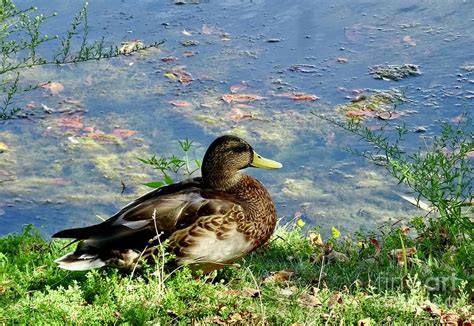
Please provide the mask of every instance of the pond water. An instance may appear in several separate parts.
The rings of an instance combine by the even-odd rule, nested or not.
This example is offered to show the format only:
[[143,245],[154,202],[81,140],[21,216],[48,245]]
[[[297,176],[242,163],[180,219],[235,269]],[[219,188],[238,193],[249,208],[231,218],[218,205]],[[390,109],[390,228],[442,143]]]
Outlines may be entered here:
[[[372,127],[387,125],[388,129],[405,124],[410,131],[404,144],[408,151],[422,148],[439,130],[437,122],[455,120],[462,113],[472,114],[474,91],[474,1],[325,1],[303,0],[260,1],[228,0],[188,1],[180,6],[173,1],[118,1],[94,1],[89,4],[90,41],[105,37],[109,44],[138,39],[146,43],[166,40],[159,48],[110,60],[66,66],[44,66],[24,72],[22,83],[57,82],[57,88],[34,90],[17,97],[23,118],[0,123],[0,141],[9,147],[0,156],[0,235],[20,231],[23,224],[32,223],[46,236],[62,228],[88,225],[112,214],[128,202],[149,190],[143,183],[163,179],[160,174],[139,162],[138,157],[182,155],[177,140],[187,138],[194,141],[190,157],[201,159],[207,146],[218,134],[233,133],[243,136],[263,155],[283,163],[285,168],[275,171],[248,170],[267,186],[274,198],[282,223],[301,217],[308,226],[320,225],[325,234],[334,225],[344,232],[373,228],[421,213],[397,195],[407,191],[381,168],[347,152],[345,147],[366,148],[359,139],[314,116],[311,110],[335,118],[346,118],[341,106],[351,104],[350,99],[361,94],[368,96],[396,88],[405,100],[396,106],[396,111],[404,114],[389,120],[367,117],[365,123]],[[62,33],[82,6],[76,1],[20,2],[16,4],[23,9],[34,3],[42,13],[58,12],[58,16],[48,20],[41,31],[50,35]],[[369,72],[370,67],[386,65],[418,64],[421,74],[396,81],[375,79]],[[51,49],[44,46],[41,50],[46,56]]]

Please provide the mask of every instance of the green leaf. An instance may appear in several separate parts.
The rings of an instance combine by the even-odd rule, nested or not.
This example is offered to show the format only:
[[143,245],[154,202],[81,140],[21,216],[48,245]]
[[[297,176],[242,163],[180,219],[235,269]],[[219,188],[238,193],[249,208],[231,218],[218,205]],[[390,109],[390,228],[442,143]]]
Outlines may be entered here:
[[156,181],[158,182],[153,182],[145,183],[144,185],[148,187],[155,188],[159,188],[165,185],[164,184],[164,183],[160,181]]
[[164,175],[166,184],[173,184],[174,182],[171,177],[170,177],[166,174]]
[[196,166],[199,168],[201,168],[201,162],[197,159],[195,159]]

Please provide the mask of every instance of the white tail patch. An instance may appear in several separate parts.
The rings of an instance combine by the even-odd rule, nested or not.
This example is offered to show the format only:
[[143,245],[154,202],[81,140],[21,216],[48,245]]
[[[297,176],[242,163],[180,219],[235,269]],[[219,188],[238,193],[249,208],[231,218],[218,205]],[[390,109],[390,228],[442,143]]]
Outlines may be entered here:
[[56,263],[58,263],[59,267],[66,270],[75,271],[83,271],[103,267],[106,263],[96,256],[84,254],[79,257],[73,253],[75,252],[71,252],[55,260]]

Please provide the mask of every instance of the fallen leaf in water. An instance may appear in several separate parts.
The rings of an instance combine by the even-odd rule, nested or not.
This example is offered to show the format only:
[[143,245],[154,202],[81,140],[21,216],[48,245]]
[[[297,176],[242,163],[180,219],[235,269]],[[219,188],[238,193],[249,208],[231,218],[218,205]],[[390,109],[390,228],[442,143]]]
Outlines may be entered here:
[[166,62],[170,62],[178,60],[178,58],[173,56],[165,56],[167,57],[163,57],[162,56],[161,61]]
[[376,113],[376,117],[382,120],[390,120],[398,118],[405,115],[405,113],[401,112],[397,112],[383,111],[385,112],[380,112]]
[[314,73],[319,72],[319,70],[316,65],[310,64],[294,64],[289,67],[289,70],[292,71],[304,73]]
[[248,112],[246,112],[238,108],[233,108],[230,112],[226,114],[226,117],[232,121],[239,123],[242,119],[243,120],[252,118],[252,114]]
[[374,117],[376,116],[376,112],[373,110],[369,108],[361,108],[363,109],[354,110],[346,112],[346,116],[350,118],[363,117]]
[[192,35],[192,33],[184,29],[182,32],[183,35],[190,36]]
[[174,101],[169,101],[170,104],[176,107],[185,107],[190,106],[190,103],[186,101],[176,100]]
[[198,53],[194,51],[184,51],[183,54],[185,57],[189,57],[194,56]]
[[8,145],[2,142],[0,142],[0,153],[5,152],[10,148],[7,146]]
[[250,94],[226,94],[222,96],[222,100],[227,103],[236,102],[246,102],[251,101],[262,100],[266,98],[261,96]]
[[411,36],[407,35],[408,36],[404,36],[402,40],[403,40],[403,42],[411,46],[416,46],[417,44],[416,42]]
[[137,131],[126,129],[119,129],[121,128],[113,130],[112,135],[113,135],[119,138],[127,138],[132,136],[136,134],[137,132]]
[[118,50],[119,53],[124,54],[129,54],[135,51],[144,47],[144,43],[139,40],[133,40],[129,41],[126,41],[121,43],[121,47]]
[[60,127],[68,129],[78,130],[83,128],[84,126],[81,116],[76,116],[72,115],[74,116],[66,116],[60,117],[57,121],[57,125]]
[[183,71],[182,71],[178,73],[178,79],[181,84],[186,85],[193,81],[193,78],[191,74],[187,72]]
[[173,80],[177,80],[178,78],[175,74],[171,73],[165,73],[164,76],[169,79]]
[[79,100],[74,99],[70,98],[67,98],[62,101],[63,103],[73,105],[78,107],[82,107],[83,105],[81,101]]
[[91,128],[92,129],[87,135],[87,137],[91,138],[105,144],[118,144],[119,140],[117,136],[111,134],[107,134],[100,130]]
[[275,96],[285,97],[296,101],[315,101],[319,99],[320,98],[314,95],[298,92],[291,92],[289,93],[285,93],[275,94]]
[[294,271],[289,269],[286,270],[279,271],[277,272],[273,272],[262,281],[265,283],[273,282],[278,283],[287,282],[294,273]]
[[213,33],[214,32],[214,28],[206,24],[203,24],[202,29],[201,27],[201,32],[204,34],[209,35]]
[[164,76],[172,80],[178,80],[181,84],[186,85],[187,85],[193,81],[193,77],[190,73],[186,72],[182,66],[179,66],[172,69],[168,72],[164,74]]
[[240,92],[244,90],[248,87],[248,85],[245,81],[241,81],[239,84],[233,85],[230,87],[230,91],[231,93],[235,93]]
[[49,91],[51,95],[55,96],[57,95],[64,90],[64,85],[58,82],[50,82],[40,86],[43,88]]

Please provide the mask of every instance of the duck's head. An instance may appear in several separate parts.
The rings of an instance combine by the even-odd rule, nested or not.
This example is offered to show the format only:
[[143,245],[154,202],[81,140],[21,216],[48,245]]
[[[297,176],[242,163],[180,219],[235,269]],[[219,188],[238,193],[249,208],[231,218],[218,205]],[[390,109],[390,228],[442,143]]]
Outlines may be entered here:
[[225,190],[231,187],[240,180],[239,170],[249,167],[253,167],[271,169],[277,169],[282,167],[281,163],[265,158],[255,152],[251,146],[246,141],[236,136],[226,135],[217,138],[211,144],[207,150],[202,163],[202,173],[203,181],[213,189],[221,190]]

